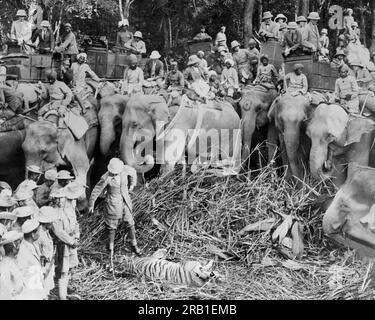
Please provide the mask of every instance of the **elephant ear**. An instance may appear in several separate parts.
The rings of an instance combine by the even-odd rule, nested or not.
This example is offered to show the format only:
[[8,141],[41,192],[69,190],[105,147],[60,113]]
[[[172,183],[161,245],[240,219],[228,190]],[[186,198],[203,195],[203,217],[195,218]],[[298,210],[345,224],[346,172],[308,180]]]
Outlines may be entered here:
[[347,125],[346,136],[346,141],[345,146],[358,142],[360,142],[362,135],[366,134],[374,130],[375,128],[375,123],[373,120],[366,118],[353,115],[349,115],[349,120]]
[[154,121],[162,121],[166,123],[169,122],[169,114],[168,107],[163,97],[157,96],[151,96],[148,102],[148,112]]

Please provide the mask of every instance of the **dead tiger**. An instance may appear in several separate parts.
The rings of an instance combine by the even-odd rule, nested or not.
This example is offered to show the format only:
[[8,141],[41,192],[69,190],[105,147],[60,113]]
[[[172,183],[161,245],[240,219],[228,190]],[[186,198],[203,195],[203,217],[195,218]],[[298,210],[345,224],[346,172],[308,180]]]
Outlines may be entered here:
[[176,285],[197,286],[202,286],[210,280],[217,281],[221,281],[222,279],[220,275],[212,270],[213,268],[213,260],[204,266],[200,262],[194,261],[189,261],[182,263],[177,263],[165,260],[167,250],[162,249],[155,252],[152,256],[148,257],[137,258],[123,257],[121,263],[116,268],[116,275],[132,275],[140,277],[144,276],[148,279],[155,281],[166,281]]

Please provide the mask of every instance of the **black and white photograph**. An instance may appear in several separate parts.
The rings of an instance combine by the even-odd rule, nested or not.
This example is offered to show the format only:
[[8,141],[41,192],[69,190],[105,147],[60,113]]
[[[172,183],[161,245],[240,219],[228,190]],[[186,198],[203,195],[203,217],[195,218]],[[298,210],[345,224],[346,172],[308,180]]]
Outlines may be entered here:
[[375,0],[0,0],[0,300],[134,301],[136,305],[124,304],[130,318],[168,318],[199,315],[234,319],[247,308],[239,303],[246,301],[295,301],[374,300],[375,293]]

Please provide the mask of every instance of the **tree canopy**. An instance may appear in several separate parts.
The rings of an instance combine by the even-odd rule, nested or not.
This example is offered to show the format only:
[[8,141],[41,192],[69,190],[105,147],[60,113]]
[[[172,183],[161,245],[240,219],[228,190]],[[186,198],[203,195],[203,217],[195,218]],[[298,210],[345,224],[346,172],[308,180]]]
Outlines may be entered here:
[[[253,33],[253,29],[258,30],[261,16],[264,11],[270,11],[275,15],[279,13],[285,14],[291,22],[297,15],[306,14],[310,11],[318,11],[321,15],[320,27],[327,27],[329,18],[328,8],[332,5],[337,4],[345,8],[353,8],[354,16],[360,25],[367,45],[370,46],[375,36],[374,22],[375,18],[375,1],[357,0],[220,0],[42,0],[46,14],[53,26],[61,18],[63,22],[68,21],[73,24],[73,29],[89,35],[106,35],[110,40],[114,41],[117,29],[117,24],[123,15],[128,16],[132,31],[141,30],[148,47],[165,52],[169,49],[185,43],[198,32],[201,25],[205,25],[208,33],[214,38],[221,25],[227,26],[228,41],[236,39],[240,41],[247,40]],[[1,10],[0,19],[6,30],[10,28],[11,22],[14,18],[17,9],[26,9],[33,0],[0,0]],[[329,36],[334,37],[336,32],[332,32]],[[120,4],[124,12],[120,13]]]

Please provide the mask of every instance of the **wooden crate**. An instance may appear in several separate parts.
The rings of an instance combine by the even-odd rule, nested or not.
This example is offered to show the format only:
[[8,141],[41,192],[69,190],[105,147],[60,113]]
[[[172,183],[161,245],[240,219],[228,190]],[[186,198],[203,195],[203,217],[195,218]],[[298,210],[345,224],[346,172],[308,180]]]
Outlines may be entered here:
[[188,46],[190,55],[193,55],[198,53],[198,51],[202,51],[206,53],[209,52],[211,52],[212,48],[212,41],[210,40],[206,41],[188,41]]
[[46,74],[46,70],[51,69],[53,65],[52,60],[52,56],[50,55],[32,55],[34,56],[30,56],[30,79],[34,81],[40,81],[44,82],[47,81]]
[[269,58],[269,62],[275,66],[278,71],[281,67],[284,61],[282,54],[283,49],[279,42],[274,40],[268,40],[267,42],[262,44],[260,53],[263,54],[267,54]]
[[323,91],[334,91],[336,79],[338,78],[338,74],[337,70],[333,69],[329,63],[323,62],[313,61],[312,56],[307,55],[305,56],[299,56],[287,58],[285,61],[285,73],[293,72],[293,68],[294,64],[299,63],[304,65],[304,73],[308,79],[309,87],[310,91],[316,90]]

